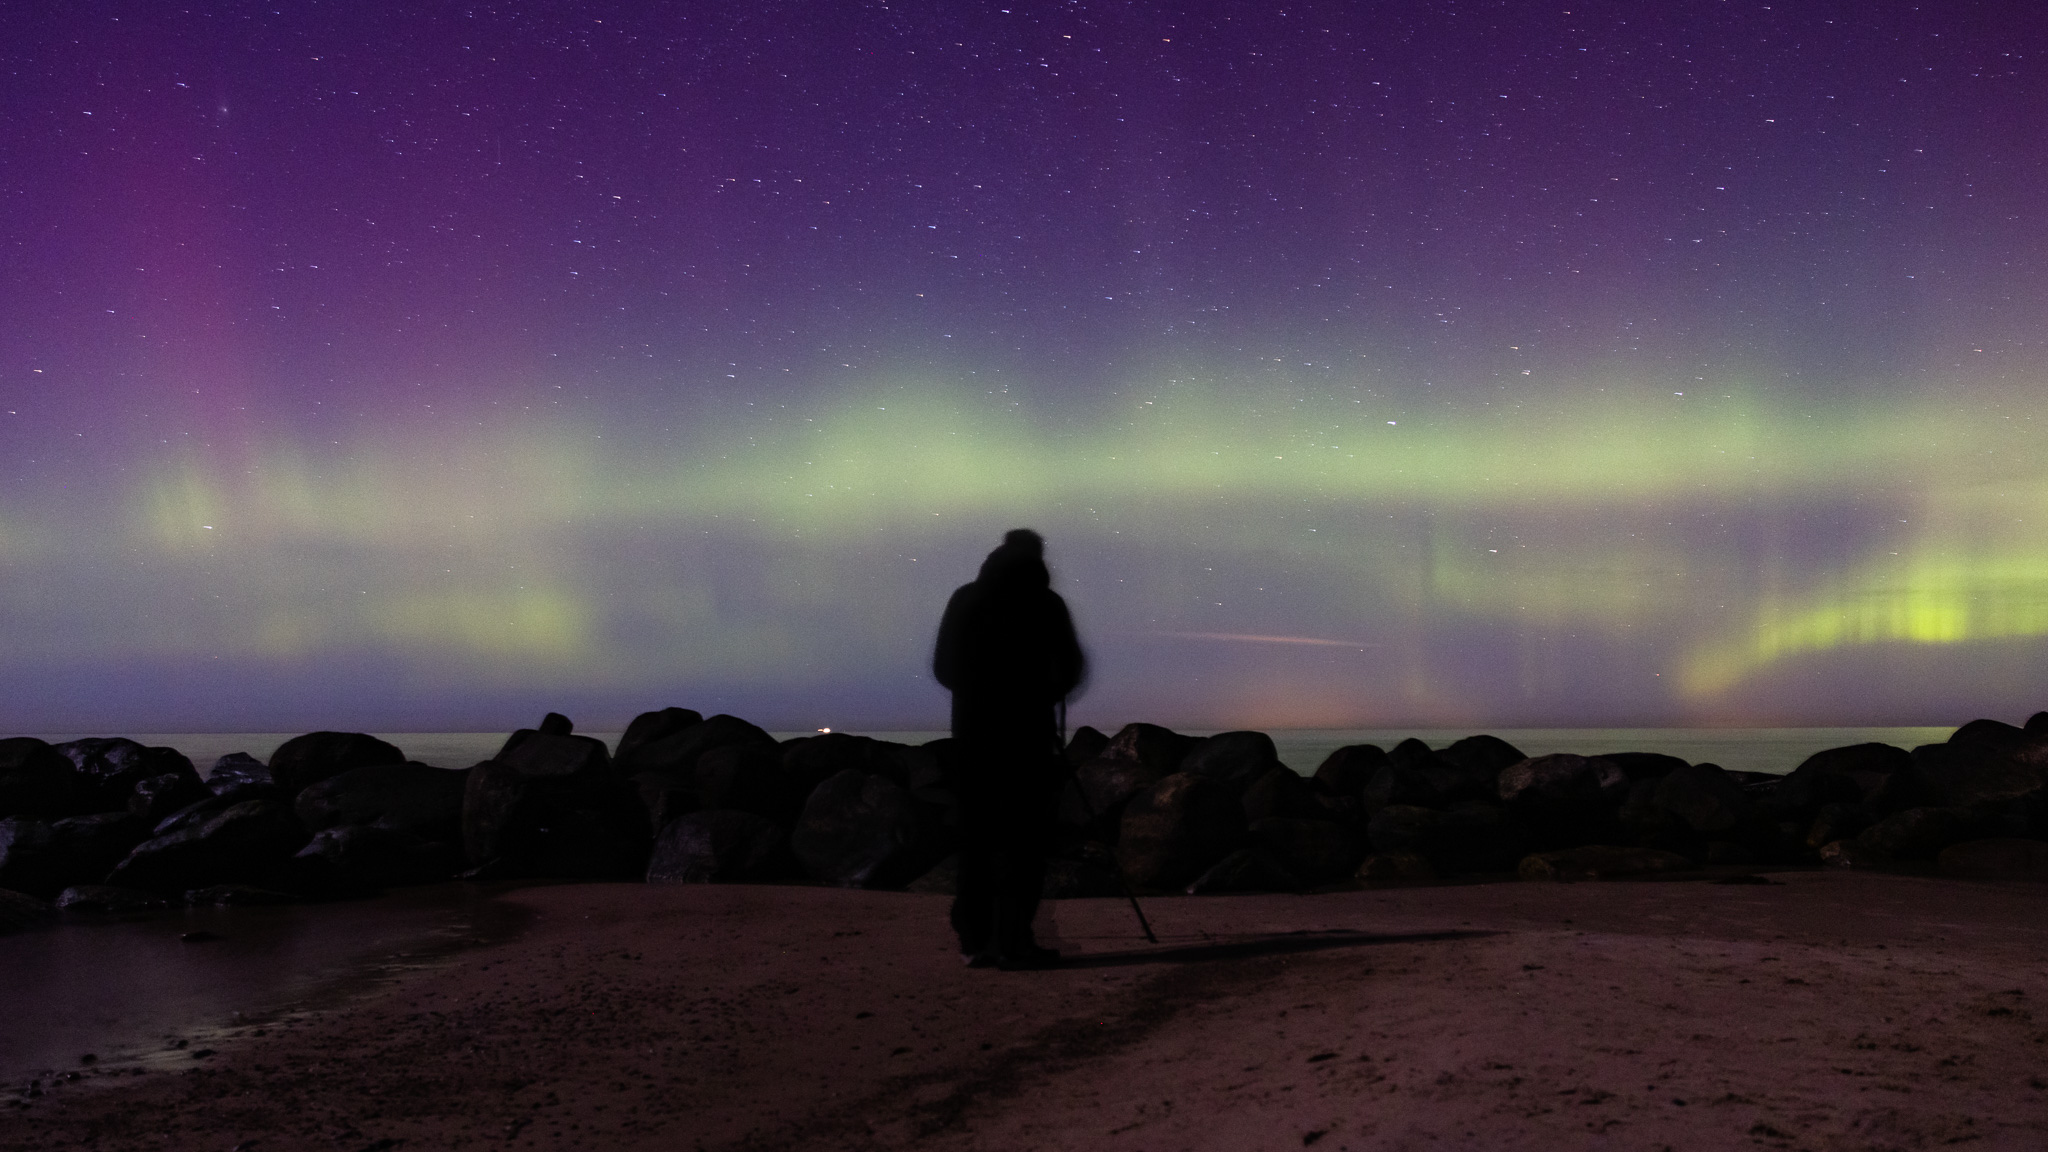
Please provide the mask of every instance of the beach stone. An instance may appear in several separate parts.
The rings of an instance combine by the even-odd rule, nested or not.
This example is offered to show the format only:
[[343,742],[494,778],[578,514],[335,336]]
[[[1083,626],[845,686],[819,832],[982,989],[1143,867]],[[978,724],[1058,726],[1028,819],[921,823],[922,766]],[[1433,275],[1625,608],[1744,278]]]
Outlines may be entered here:
[[1920,807],[1900,811],[1887,816],[1868,827],[1855,838],[1857,847],[1874,855],[1897,860],[1930,859],[1945,847],[1974,837],[1980,824],[1974,814],[1966,810],[1952,808]]
[[1585,845],[1562,850],[1537,853],[1524,857],[1518,868],[1519,878],[1531,881],[1571,881],[1610,879],[1685,870],[1693,867],[1692,862],[1680,854],[1643,847],[1607,845]]
[[61,910],[85,913],[122,913],[160,909],[168,906],[168,901],[159,894],[137,889],[105,885],[73,885],[63,890],[55,899],[55,906]]
[[1251,822],[1246,829],[1249,846],[1271,858],[1302,884],[1315,887],[1350,877],[1366,853],[1363,839],[1351,829],[1332,821],[1274,816]]
[[1621,835],[1617,813],[1631,786],[1622,768],[1599,757],[1588,758],[1565,752],[1527,759],[1504,770],[1497,781],[1500,799],[1528,831],[1533,844],[1539,850],[1609,842]]
[[0,740],[0,818],[19,816],[44,819],[56,819],[91,811],[92,791],[78,779],[70,760],[44,741],[29,736]]
[[1183,756],[1177,771],[1213,779],[1239,795],[1255,781],[1272,769],[1281,767],[1274,742],[1267,733],[1255,731],[1228,731],[1202,739]]
[[1178,771],[1181,760],[1201,742],[1201,738],[1182,735],[1164,727],[1141,723],[1132,723],[1119,730],[1099,755],[1102,759],[1117,760],[1138,764],[1162,778]]
[[2048,880],[2048,843],[2038,839],[1996,838],[1957,842],[1944,848],[1936,856],[1936,865],[1940,874],[1957,877],[1987,879]]
[[294,812],[311,833],[343,825],[372,825],[422,838],[451,844],[460,842],[462,810],[467,780],[466,772],[441,769],[414,761],[354,768],[302,789],[294,801]]
[[[218,794],[233,789],[259,785],[274,787],[275,781],[267,765],[245,752],[233,752],[219,757],[213,764],[205,782],[208,788]],[[287,799],[280,788],[277,792],[278,797]]]
[[1240,848],[1229,853],[1186,885],[1184,891],[1191,895],[1267,892],[1292,892],[1301,889],[1301,883],[1280,860],[1258,848]]
[[174,771],[138,781],[129,795],[126,807],[129,812],[153,826],[165,817],[190,805],[211,798],[215,795],[195,771],[178,772]]
[[0,887],[26,892],[47,899],[70,885],[98,881],[149,833],[149,823],[131,814],[122,812],[95,814],[45,822],[16,817],[0,820]]
[[647,882],[672,884],[765,882],[793,878],[799,867],[789,853],[787,829],[756,813],[734,810],[707,809],[683,814],[664,827],[655,842],[645,877]]
[[1099,756],[1108,746],[1110,737],[1091,726],[1082,725],[1074,733],[1064,749],[1069,764],[1077,766]]
[[1345,745],[1334,751],[1323,761],[1314,774],[1315,782],[1333,795],[1344,796],[1359,796],[1375,774],[1389,762],[1386,753],[1376,744]]
[[46,925],[54,920],[55,910],[52,905],[29,894],[0,887],[0,935],[22,931]]
[[1434,882],[1438,876],[1428,860],[1419,854],[1405,853],[1375,853],[1364,858],[1353,876],[1359,883],[1367,887],[1387,887]]
[[317,861],[317,873],[325,886],[347,891],[446,881],[467,866],[462,853],[446,841],[430,839],[402,827],[371,824],[330,825],[315,832],[309,843],[297,853],[295,859],[305,865]]
[[1728,833],[1743,822],[1751,807],[1740,781],[1715,765],[1692,765],[1681,762],[1658,778],[1653,798],[1654,805],[1681,818],[1692,830],[1705,835]]
[[134,787],[140,780],[172,773],[197,775],[190,762],[180,753],[169,747],[146,747],[131,739],[114,737],[82,739],[50,746],[72,765],[74,774],[86,793],[90,806],[89,811],[101,812],[125,808]]
[[643,712],[632,720],[620,737],[612,754],[613,760],[620,763],[629,763],[640,748],[650,743],[670,737],[702,722],[704,717],[695,710],[672,706],[655,711]]
[[1119,836],[1124,809],[1132,798],[1156,785],[1166,774],[1138,760],[1098,758],[1082,764],[1075,771],[1074,782],[1061,789],[1057,819],[1060,829],[1068,835],[1114,844]]
[[693,777],[699,756],[714,748],[732,745],[753,745],[775,750],[778,744],[767,732],[744,720],[728,714],[717,714],[697,723],[630,747],[618,763],[619,773],[629,776],[641,771],[665,771]]
[[266,880],[310,839],[290,808],[281,802],[258,800],[236,804],[196,824],[190,824],[138,844],[108,873],[107,884],[164,892],[178,892],[223,883]]
[[1230,789],[1209,778],[1187,773],[1174,773],[1134,796],[1124,808],[1117,845],[1118,860],[1125,876],[1134,886],[1167,889],[1182,888],[1222,857],[1239,846],[1245,831],[1244,813],[1238,797]]
[[577,879],[618,879],[644,875],[652,838],[647,813],[633,784],[615,773],[603,742],[589,737],[535,732],[509,745],[499,758],[476,765],[466,780],[461,819],[463,849],[471,864],[492,867],[492,874]]
[[397,747],[367,734],[317,731],[293,737],[274,751],[267,764],[274,783],[288,796],[294,796],[305,787],[355,768],[404,762],[407,758]]
[[822,883],[855,888],[899,888],[927,870],[940,855],[921,831],[917,809],[907,790],[883,776],[847,768],[818,785],[806,802],[790,837],[791,850],[810,877]]
[[1269,817],[1284,817],[1302,819],[1328,819],[1330,810],[1314,782],[1277,763],[1265,772],[1245,790],[1240,802],[1248,823]]

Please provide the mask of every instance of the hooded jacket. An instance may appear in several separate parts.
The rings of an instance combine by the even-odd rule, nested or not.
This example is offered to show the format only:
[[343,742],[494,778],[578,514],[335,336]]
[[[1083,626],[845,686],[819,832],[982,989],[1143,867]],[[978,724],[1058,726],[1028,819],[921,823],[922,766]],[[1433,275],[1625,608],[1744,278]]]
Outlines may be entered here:
[[1029,741],[1054,734],[1053,706],[1079,688],[1085,677],[1085,660],[1065,601],[1050,589],[1050,574],[1042,558],[1043,540],[1034,532],[1021,528],[1007,533],[1004,543],[989,554],[976,580],[959,588],[950,599],[940,626],[933,662],[934,677],[953,693],[953,728],[956,738],[971,740]]

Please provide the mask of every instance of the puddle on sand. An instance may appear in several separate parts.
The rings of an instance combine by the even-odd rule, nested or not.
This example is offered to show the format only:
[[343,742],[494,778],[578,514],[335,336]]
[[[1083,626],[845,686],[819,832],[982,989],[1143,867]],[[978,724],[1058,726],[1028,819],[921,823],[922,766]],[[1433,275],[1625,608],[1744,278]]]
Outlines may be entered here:
[[0,989],[6,989],[5,1027],[0,1029],[0,1084],[11,1085],[52,1072],[102,1072],[125,1066],[184,1067],[213,1040],[297,1010],[339,1003],[405,971],[427,966],[461,949],[506,938],[526,922],[523,911],[493,899],[511,886],[451,883],[402,890],[372,900],[272,907],[184,908],[120,917],[67,915],[54,927],[0,936]]

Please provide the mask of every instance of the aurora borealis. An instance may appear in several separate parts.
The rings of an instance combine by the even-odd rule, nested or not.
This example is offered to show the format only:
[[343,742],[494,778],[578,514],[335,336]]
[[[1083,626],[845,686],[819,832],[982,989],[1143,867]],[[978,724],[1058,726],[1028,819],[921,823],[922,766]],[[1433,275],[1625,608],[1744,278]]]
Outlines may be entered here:
[[2048,472],[2035,415],[2048,391],[2048,83],[2044,29],[1997,6],[1691,4],[1002,4],[39,6],[2,16],[7,115],[0,123],[0,479],[0,715],[10,729],[506,728],[558,707],[594,728],[670,703],[791,727],[938,727],[946,704],[923,666],[941,606],[1008,526],[1038,527],[1095,664],[1077,721],[1229,726],[1949,723],[2048,707]]

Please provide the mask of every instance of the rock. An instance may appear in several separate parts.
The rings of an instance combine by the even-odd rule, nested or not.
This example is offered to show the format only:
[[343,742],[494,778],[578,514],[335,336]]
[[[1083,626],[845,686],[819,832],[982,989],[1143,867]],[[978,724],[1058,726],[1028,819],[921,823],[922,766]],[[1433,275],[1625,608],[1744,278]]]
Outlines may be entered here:
[[1388,761],[1386,753],[1375,744],[1360,744],[1341,747],[1329,755],[1317,769],[1313,779],[1332,794],[1342,796],[1356,796],[1362,793],[1367,783]]
[[1190,895],[1260,892],[1290,892],[1299,890],[1301,884],[1285,865],[1265,852],[1254,848],[1240,848],[1226,855],[1185,886],[1185,892]]
[[1839,840],[1823,845],[1818,851],[1818,856],[1822,864],[1830,867],[1856,869],[1881,868],[1891,863],[1890,858],[1860,846],[1853,840]]
[[[1968,878],[1991,879],[2048,880],[2048,842],[2032,839],[1997,838],[1956,842],[1942,849],[1936,857],[1937,870],[1944,875]],[[2030,718],[2028,732],[2036,730]]]
[[1821,806],[1808,826],[1803,840],[1807,847],[1817,850],[1830,843],[1854,838],[1876,821],[1874,815],[1860,804],[1827,803]]
[[0,935],[27,930],[47,924],[54,919],[55,910],[51,905],[26,893],[0,888]]
[[2005,748],[2029,742],[2030,738],[2026,730],[2000,721],[1980,718],[1969,722],[1957,729],[1950,737],[1948,743],[1960,746],[1977,745],[1989,748]]
[[179,892],[225,883],[266,881],[307,842],[309,836],[288,807],[276,801],[257,800],[236,804],[198,824],[190,824],[139,844],[109,872],[106,883],[160,892]]
[[1164,727],[1134,722],[1122,728],[1098,756],[1103,759],[1118,760],[1137,764],[1161,778],[1178,771],[1181,760],[1201,742],[1200,738],[1182,735]]
[[267,765],[275,784],[289,797],[308,786],[356,768],[405,762],[406,758],[398,748],[367,734],[318,731],[291,738],[274,751]]
[[1063,787],[1059,796],[1058,824],[1065,834],[1114,844],[1119,836],[1124,808],[1133,797],[1149,789],[1165,778],[1164,774],[1140,761],[1123,759],[1096,758],[1077,767],[1073,782]]
[[2048,734],[2048,710],[2037,712],[2028,718],[2024,726],[2024,731],[2030,734]]
[[1177,771],[1209,778],[1229,788],[1238,795],[1269,770],[1280,766],[1275,745],[1268,734],[1255,731],[1232,731],[1217,734],[1201,740],[1184,755]]
[[1929,859],[1949,845],[1973,838],[1979,825],[1974,815],[1966,810],[1950,808],[1920,807],[1900,811],[1885,817],[1864,830],[1854,839],[1858,848],[1880,857],[1900,860]]
[[124,811],[73,817],[47,823],[19,818],[0,819],[0,886],[48,899],[70,885],[98,881],[149,833],[148,823]]
[[603,742],[588,737],[534,732],[509,744],[500,757],[471,768],[466,782],[461,818],[463,850],[472,865],[492,865],[496,874],[575,879],[621,879],[644,875],[652,838],[647,811],[633,785],[614,771]]
[[2002,726],[2003,731],[1978,729],[1975,739],[1960,740],[1969,725],[1946,745],[1928,746],[1914,751],[1914,775],[1928,804],[1973,810],[2010,835],[2048,835],[2048,736]]
[[320,883],[305,885],[326,890],[355,891],[449,880],[468,865],[461,851],[445,840],[429,839],[402,827],[373,824],[341,824],[322,827],[294,857],[303,867],[309,865],[308,874],[320,877]]
[[1099,756],[1107,747],[1110,741],[1108,736],[1091,726],[1084,725],[1076,730],[1067,744],[1065,751],[1069,764],[1077,766]]
[[898,753],[904,746],[886,744],[868,737],[839,733],[828,733],[785,742],[780,748],[778,777],[787,781],[781,786],[788,794],[787,804],[794,810],[800,810],[814,788],[830,777],[847,770],[885,776],[902,787],[908,784],[907,764]]
[[1123,873],[1133,886],[1166,889],[1182,888],[1240,844],[1246,827],[1240,800],[1231,790],[1209,778],[1186,773],[1174,773],[1132,798],[1124,809],[1116,848]]
[[1368,887],[1385,887],[1433,882],[1438,878],[1428,859],[1413,853],[1378,853],[1366,857],[1354,874],[1355,880]]
[[1528,831],[1534,846],[1539,850],[1608,842],[1620,837],[1618,810],[1629,791],[1629,780],[1620,767],[1599,757],[1587,758],[1564,752],[1524,760],[1504,770],[1497,781],[1500,798]]
[[1481,734],[1462,738],[1437,754],[1439,758],[1458,767],[1468,775],[1485,781],[1490,788],[1495,786],[1499,774],[1507,768],[1527,758],[1524,753],[1508,742],[1492,735]]
[[165,817],[194,803],[212,798],[214,794],[194,771],[174,772],[138,780],[128,798],[127,810],[153,827]]
[[174,749],[166,747],[145,747],[132,739],[118,738],[85,738],[51,747],[72,764],[74,773],[89,798],[89,811],[102,812],[125,808],[132,790],[140,780],[167,774],[197,775],[189,761]]
[[1617,812],[1617,819],[1625,834],[1623,840],[1634,845],[1675,852],[1699,860],[1704,854],[1704,838],[1679,815],[1657,805],[1656,799],[1662,780],[1653,776],[1632,781],[1628,797]]
[[835,886],[862,888],[898,888],[922,874],[943,854],[922,831],[915,804],[906,789],[882,776],[847,768],[818,785],[807,800],[790,837],[790,849],[812,879]]
[[1245,790],[1240,802],[1248,823],[1269,817],[1283,817],[1301,819],[1329,819],[1329,810],[1314,783],[1285,766],[1276,764],[1265,772]]
[[1704,835],[1728,833],[1744,821],[1751,807],[1740,783],[1724,770],[1712,765],[1692,765],[1681,762],[1659,778],[1653,800],[1654,805],[1679,817],[1693,830]]
[[85,913],[124,913],[160,909],[168,906],[168,901],[158,894],[131,888],[92,884],[71,886],[65,889],[56,897],[55,906],[61,910]]
[[710,749],[699,756],[693,777],[698,803],[704,808],[749,810],[786,826],[800,813],[815,782],[785,767],[784,754],[778,749],[758,745],[734,744]]
[[536,730],[541,734],[553,736],[567,736],[573,734],[574,726],[569,717],[557,712],[549,712],[544,717]]
[[1607,845],[1584,845],[1578,847],[1529,855],[1520,862],[1518,874],[1522,880],[1570,881],[1610,879],[1685,870],[1693,867],[1692,862],[1678,854],[1649,848]]
[[182,894],[185,905],[198,907],[261,906],[281,905],[297,902],[302,898],[295,894],[251,884],[229,883],[188,890]]
[[1246,830],[1250,846],[1280,864],[1286,872],[1305,885],[1314,887],[1350,878],[1366,853],[1362,839],[1352,830],[1332,821],[1275,816],[1251,822]]
[[649,827],[658,833],[677,817],[702,808],[694,782],[675,773],[662,771],[643,771],[632,776],[630,782],[637,791],[649,818]]
[[1445,804],[1448,800],[1433,774],[1390,760],[1375,773],[1362,789],[1361,798],[1364,811],[1372,813],[1389,806],[1436,808]]
[[447,844],[460,842],[461,816],[467,780],[466,772],[445,770],[414,761],[354,768],[302,789],[294,801],[294,812],[311,833],[343,825],[369,825]]
[[[267,765],[245,752],[232,752],[217,758],[206,780],[207,787],[218,795],[232,789],[253,786],[274,786],[275,782]],[[290,799],[278,788],[277,797]]]
[[1441,811],[1408,805],[1392,805],[1375,813],[1367,826],[1367,837],[1375,853],[1393,856],[1417,855],[1429,860],[1434,874],[1511,869],[1526,850],[1526,836],[1503,806],[1467,801]]
[[[957,855],[949,855],[905,887],[907,892],[949,896],[957,894],[958,886],[959,861]],[[1049,866],[1048,877],[1052,874]]]
[[1631,782],[1649,779],[1661,779],[1680,769],[1692,766],[1681,758],[1665,754],[1648,752],[1621,752],[1617,753],[1602,753],[1600,758],[1618,765]]
[[1395,751],[1411,750],[1404,756],[1390,755],[1390,760],[1417,770],[1438,793],[1445,804],[1468,800],[1496,800],[1499,772],[1525,758],[1511,745],[1496,737],[1480,735],[1463,738],[1448,748],[1433,752],[1420,740],[1404,741]]
[[57,819],[91,810],[92,792],[75,775],[71,761],[42,740],[28,736],[0,740],[0,818],[20,816],[44,819]]
[[1422,848],[1431,843],[1438,827],[1446,818],[1441,811],[1416,805],[1392,804],[1377,810],[1367,823],[1367,838],[1374,852],[1385,854],[1422,854]]
[[699,756],[714,748],[732,745],[753,745],[774,749],[779,746],[768,733],[743,719],[725,714],[718,714],[700,722],[630,747],[617,763],[621,774],[629,776],[642,771],[656,770],[682,774],[687,778],[693,776]]
[[684,814],[664,827],[655,841],[645,877],[648,883],[723,883],[776,881],[792,877],[797,869],[788,849],[788,834],[781,826],[755,813],[736,810],[703,810]]
[[629,763],[641,747],[672,736],[703,721],[702,715],[693,710],[676,707],[669,707],[656,711],[645,712],[635,717],[621,736],[613,753],[614,762]]

